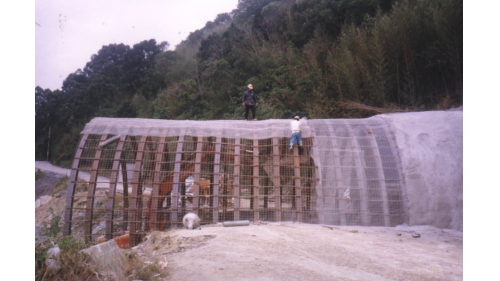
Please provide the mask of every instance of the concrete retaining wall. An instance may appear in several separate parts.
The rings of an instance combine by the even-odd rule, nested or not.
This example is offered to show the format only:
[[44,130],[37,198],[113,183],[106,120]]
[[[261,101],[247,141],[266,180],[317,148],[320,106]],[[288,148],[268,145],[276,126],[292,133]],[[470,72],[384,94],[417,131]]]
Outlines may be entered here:
[[437,111],[433,112],[403,113],[378,115],[387,122],[397,145],[403,169],[403,174],[406,184],[410,225],[430,225],[441,228],[448,228],[463,231],[463,111]]

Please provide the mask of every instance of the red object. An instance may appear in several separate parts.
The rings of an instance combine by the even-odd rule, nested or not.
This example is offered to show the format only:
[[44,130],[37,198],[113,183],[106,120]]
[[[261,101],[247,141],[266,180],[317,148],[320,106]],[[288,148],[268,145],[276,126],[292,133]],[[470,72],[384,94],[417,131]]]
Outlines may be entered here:
[[113,238],[117,244],[120,248],[125,249],[130,247],[130,239],[129,234],[126,234],[121,236]]

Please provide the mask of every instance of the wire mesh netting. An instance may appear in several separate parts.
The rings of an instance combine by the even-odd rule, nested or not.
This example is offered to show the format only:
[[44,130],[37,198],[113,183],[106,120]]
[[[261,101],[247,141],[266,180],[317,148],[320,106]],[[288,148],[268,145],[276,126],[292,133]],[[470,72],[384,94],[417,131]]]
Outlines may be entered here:
[[181,225],[183,216],[190,211],[200,216],[201,224],[236,220],[295,221],[326,224],[351,225],[392,226],[408,221],[399,156],[386,124],[379,118],[373,117],[366,119],[301,120],[303,146],[290,149],[290,120],[270,120],[255,122],[233,121],[186,121],[98,118],[93,119],[84,129],[76,153],[69,185],[65,218],[65,234],[84,235],[89,242],[104,234],[107,240],[129,232],[131,244],[137,243],[142,235],[151,230],[163,230]]

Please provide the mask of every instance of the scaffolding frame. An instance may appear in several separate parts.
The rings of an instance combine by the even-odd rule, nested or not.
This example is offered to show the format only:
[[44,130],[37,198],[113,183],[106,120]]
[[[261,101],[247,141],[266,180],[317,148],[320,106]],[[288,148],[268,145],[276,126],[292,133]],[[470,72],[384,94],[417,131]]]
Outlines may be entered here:
[[[303,147],[294,146],[292,151],[288,150],[290,139],[290,120],[269,120],[249,123],[237,121],[231,126],[221,121],[186,121],[96,118],[89,123],[83,131],[76,151],[69,182],[64,219],[65,223],[64,234],[82,234],[87,242],[94,241],[100,236],[111,239],[129,232],[131,246],[136,245],[147,231],[181,227],[183,215],[189,212],[197,213],[203,224],[246,219],[253,221],[292,221],[339,225],[360,225],[393,226],[408,221],[406,198],[398,153],[387,126],[382,119],[373,117],[365,119],[302,120]],[[239,123],[244,123],[244,129],[237,129]]]

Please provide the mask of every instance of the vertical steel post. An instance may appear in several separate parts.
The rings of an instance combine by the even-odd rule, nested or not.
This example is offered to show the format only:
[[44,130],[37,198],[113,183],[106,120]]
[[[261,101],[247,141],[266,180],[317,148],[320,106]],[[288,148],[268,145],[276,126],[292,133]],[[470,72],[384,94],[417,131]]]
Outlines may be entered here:
[[133,247],[137,244],[139,239],[138,228],[140,218],[139,215],[142,210],[138,210],[139,202],[140,199],[138,198],[139,192],[139,188],[141,188],[141,173],[142,161],[146,139],[148,137],[144,135],[141,136],[136,155],[134,170],[134,175],[132,183],[132,191],[130,207],[130,222],[129,220],[130,228],[130,247]]
[[352,130],[351,125],[346,123],[346,127],[353,143],[352,147],[354,151],[359,151],[354,158],[358,179],[358,187],[360,190],[361,196],[360,201],[361,199],[361,225],[367,226],[369,225],[368,210],[368,202],[369,200],[367,190],[367,184],[365,171],[364,169],[366,166],[364,159],[364,154],[362,154],[355,135]]
[[273,136],[272,140],[273,148],[273,174],[274,196],[275,221],[281,221],[281,188],[280,165],[280,158],[279,141],[277,136],[275,130],[273,130]]
[[158,229],[159,224],[158,221],[158,210],[159,188],[161,180],[161,168],[164,152],[166,137],[161,137],[159,140],[155,162],[155,170],[153,187],[151,200],[152,200],[150,208],[152,209],[150,211],[151,215],[150,222],[152,222],[152,226],[151,226],[153,230],[158,230],[162,231],[164,229]]
[[68,184],[66,200],[66,205],[64,218],[65,224],[64,231],[64,235],[71,235],[72,215],[74,198],[75,188],[76,182],[78,178],[80,158],[82,154],[86,141],[88,137],[88,134],[84,134],[81,139],[76,152],[75,157],[73,161],[72,168]]
[[258,221],[260,218],[260,208],[259,195],[260,191],[259,178],[259,145],[258,134],[254,132],[253,149],[253,199],[252,197],[253,203],[254,221]]
[[295,204],[295,208],[294,212],[296,212],[296,217],[297,221],[301,222],[303,221],[302,214],[302,193],[301,195],[302,189],[301,185],[300,168],[300,164],[299,145],[297,145],[293,147],[293,151],[294,173],[294,180],[295,194],[294,198]]
[[177,145],[177,149],[176,154],[174,170],[173,184],[172,197],[172,205],[171,219],[172,227],[175,228],[177,227],[178,213],[178,204],[179,190],[180,182],[179,184],[180,177],[182,157],[183,146],[184,142],[184,130],[182,130],[179,137]]
[[221,146],[221,136],[219,135],[216,139],[215,151],[214,166],[214,173],[213,194],[213,222],[216,222],[215,223],[219,221],[219,198],[220,168]]
[[[97,184],[98,176],[98,168],[100,160],[102,153],[102,147],[98,145],[96,151],[94,159],[92,163],[90,174],[89,184],[87,190],[87,194],[86,211],[84,223],[84,237],[86,242],[88,243],[91,241],[93,216],[93,208],[96,188]],[[105,141],[107,138],[107,134],[103,134],[99,142]]]
[[[335,131],[332,127],[328,127],[331,138],[333,154],[334,161],[335,189],[335,194],[337,197],[341,189],[340,194],[343,194],[343,190],[345,187],[343,183],[342,167],[341,162],[341,157],[339,151],[340,146],[337,141],[337,137]],[[341,198],[335,197],[339,201],[338,206],[336,203],[335,207],[339,210],[339,220],[341,225],[346,225],[346,217],[345,213],[342,213],[346,208],[345,200]]]
[[106,219],[106,240],[113,239],[113,233],[114,229],[113,228],[114,212],[115,202],[116,188],[117,184],[122,152],[125,142],[126,136],[121,136],[116,149],[111,174],[110,181],[110,185],[108,197],[108,201]]
[[[319,163],[315,163],[315,178],[313,186],[316,190],[316,194],[317,200],[316,199],[317,208],[317,212],[319,224],[325,224],[324,206],[323,187],[322,182],[319,182],[320,172],[317,165]],[[313,129],[311,133],[312,137],[312,151],[314,160],[320,162],[320,159],[318,141],[316,138],[316,131]]]
[[382,200],[382,209],[384,213],[383,215],[384,221],[384,226],[390,226],[390,221],[389,216],[390,216],[388,204],[387,189],[386,183],[385,180],[385,174],[384,174],[379,145],[375,138],[374,134],[370,134],[371,136],[372,142],[376,148],[374,149],[374,153],[376,164],[378,168],[378,173],[377,173],[379,178],[377,179],[380,183],[381,194]]
[[193,197],[193,212],[198,215],[199,215],[200,194],[200,180],[201,168],[202,162],[201,164],[202,156],[203,136],[198,136],[196,149],[195,166],[194,178],[192,187]]
[[238,134],[235,139],[235,150],[234,171],[234,180],[233,184],[234,188],[233,187],[234,197],[234,220],[236,221],[240,220],[240,165],[240,146],[241,140],[239,134]]

